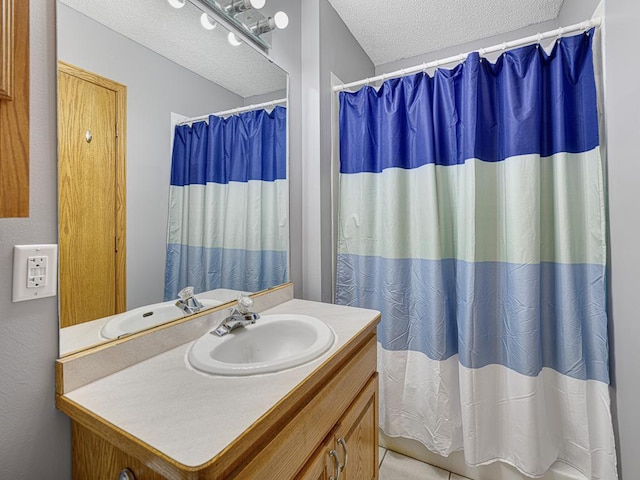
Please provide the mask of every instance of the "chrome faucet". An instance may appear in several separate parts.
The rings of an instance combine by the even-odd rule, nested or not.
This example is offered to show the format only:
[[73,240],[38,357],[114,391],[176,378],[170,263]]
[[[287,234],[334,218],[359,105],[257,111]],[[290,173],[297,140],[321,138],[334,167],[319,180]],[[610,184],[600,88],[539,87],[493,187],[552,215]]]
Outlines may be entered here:
[[230,315],[224,319],[212,333],[214,333],[219,336],[227,335],[238,328],[253,324],[260,318],[259,314],[250,311],[253,306],[253,300],[247,296],[240,295],[238,298],[238,302],[236,307],[230,309]]
[[203,309],[204,305],[195,297],[194,292],[194,287],[189,286],[182,289],[178,294],[179,298],[175,305],[182,310],[187,314],[191,314],[196,313]]

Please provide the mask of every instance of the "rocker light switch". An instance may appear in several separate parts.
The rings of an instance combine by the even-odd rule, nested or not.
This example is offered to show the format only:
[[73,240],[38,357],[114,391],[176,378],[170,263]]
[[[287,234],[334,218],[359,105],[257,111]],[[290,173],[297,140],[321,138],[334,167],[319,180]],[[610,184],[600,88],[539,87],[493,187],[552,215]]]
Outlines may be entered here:
[[13,286],[13,302],[55,296],[57,288],[57,245],[14,245]]

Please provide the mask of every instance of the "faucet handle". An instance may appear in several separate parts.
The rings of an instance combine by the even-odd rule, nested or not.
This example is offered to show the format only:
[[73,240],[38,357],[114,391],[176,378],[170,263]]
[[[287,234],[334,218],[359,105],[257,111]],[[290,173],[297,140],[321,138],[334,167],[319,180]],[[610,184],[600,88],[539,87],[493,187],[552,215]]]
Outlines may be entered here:
[[178,297],[183,301],[186,301],[188,298],[193,297],[194,293],[194,287],[192,286],[188,286],[184,288],[178,293]]
[[252,306],[253,308],[254,302],[250,297],[242,295],[238,295],[238,304],[237,308],[239,312],[240,313],[244,315],[245,314],[250,313]]

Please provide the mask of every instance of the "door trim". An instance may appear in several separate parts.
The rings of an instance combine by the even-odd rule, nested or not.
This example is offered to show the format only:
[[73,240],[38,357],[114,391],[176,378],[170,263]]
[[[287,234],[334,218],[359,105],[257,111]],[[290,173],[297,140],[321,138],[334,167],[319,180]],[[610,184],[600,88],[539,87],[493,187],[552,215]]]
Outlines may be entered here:
[[116,178],[115,192],[116,196],[115,219],[116,236],[115,243],[116,262],[115,266],[116,272],[116,297],[115,301],[117,314],[126,311],[126,130],[126,112],[127,86],[62,61],[58,61],[58,73],[64,73],[94,84],[114,92],[116,96],[116,112],[117,132],[115,152]]

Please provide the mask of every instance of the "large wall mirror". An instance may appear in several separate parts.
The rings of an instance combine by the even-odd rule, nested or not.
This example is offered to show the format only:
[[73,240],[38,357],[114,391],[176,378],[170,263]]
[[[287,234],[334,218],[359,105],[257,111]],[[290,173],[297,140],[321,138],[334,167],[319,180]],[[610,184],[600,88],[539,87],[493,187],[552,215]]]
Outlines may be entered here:
[[59,234],[60,270],[60,356],[188,315],[175,305],[182,288],[192,286],[205,309],[235,300],[240,292],[255,292],[289,281],[286,106],[288,74],[248,44],[232,46],[222,25],[207,30],[200,24],[201,11],[189,2],[178,10],[164,0],[61,0],[57,1]]

